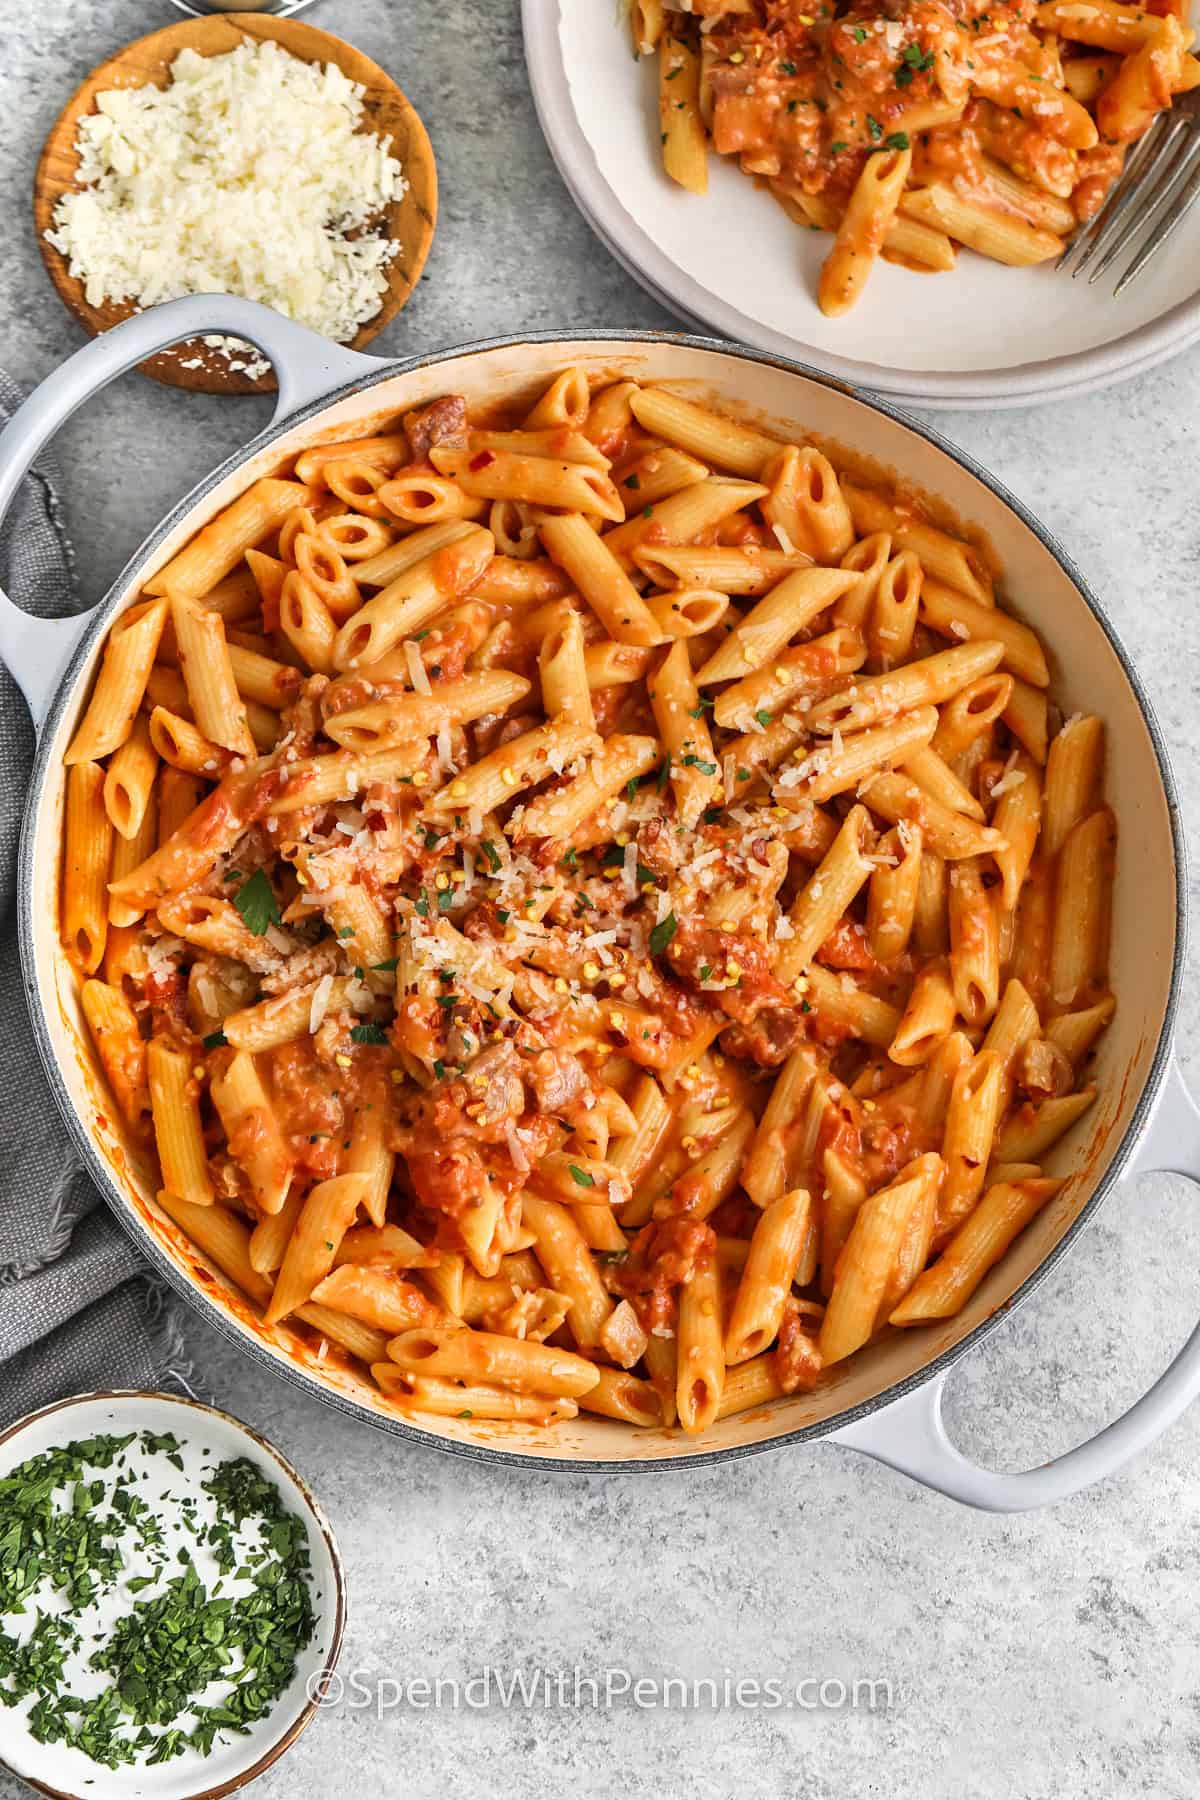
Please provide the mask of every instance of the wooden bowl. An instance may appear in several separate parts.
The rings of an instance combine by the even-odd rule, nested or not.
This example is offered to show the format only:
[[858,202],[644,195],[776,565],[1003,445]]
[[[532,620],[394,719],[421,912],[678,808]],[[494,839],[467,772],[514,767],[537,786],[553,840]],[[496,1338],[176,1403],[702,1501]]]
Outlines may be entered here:
[[[398,87],[378,65],[349,44],[313,26],[289,18],[237,13],[184,21],[136,40],[97,68],[78,89],[49,134],[36,172],[33,213],[38,244],[59,296],[91,335],[99,334],[138,310],[132,302],[88,304],[82,282],[70,273],[66,258],[45,239],[60,196],[80,189],[75,142],[79,121],[93,110],[97,93],[114,88],[168,87],[170,62],[186,47],[206,56],[227,52],[246,39],[273,39],[294,56],[309,62],[334,63],[365,90],[362,129],[391,140],[391,151],[400,159],[408,186],[404,196],[389,208],[382,222],[387,236],[402,246],[390,265],[389,285],[379,311],[359,329],[352,346],[361,349],[401,310],[419,279],[435,231],[437,183],[432,147],[420,117]],[[272,392],[277,384],[272,373],[255,378],[231,370],[223,358],[199,342],[174,347],[142,364],[144,372],[165,383],[208,393]],[[183,366],[198,359],[201,367]]]

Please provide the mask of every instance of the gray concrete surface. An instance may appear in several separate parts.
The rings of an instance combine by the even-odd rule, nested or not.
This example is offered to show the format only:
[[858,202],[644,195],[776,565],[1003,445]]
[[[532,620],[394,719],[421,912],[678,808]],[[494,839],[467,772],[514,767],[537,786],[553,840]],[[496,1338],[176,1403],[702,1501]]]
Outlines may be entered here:
[[[386,1800],[625,1795],[630,1800],[887,1796],[889,1800],[1098,1800],[1128,1795],[1184,1800],[1199,1787],[1200,1628],[1194,1571],[1200,1542],[1199,1409],[1124,1476],[1049,1513],[1007,1520],[974,1515],[837,1448],[777,1453],[702,1474],[572,1479],[482,1469],[400,1446],[323,1409],[188,1320],[200,1388],[269,1434],[314,1482],[338,1529],[351,1581],[351,1617],[343,1662],[385,1706],[343,1706],[320,1720],[255,1790],[265,1796],[371,1794]],[[526,85],[516,0],[330,0],[314,14],[392,70],[428,120],[442,171],[442,217],[426,276],[412,304],[377,344],[396,353],[531,326],[668,322],[591,236],[561,184],[541,139]],[[949,417],[942,425],[1036,509],[1089,575],[1142,671],[1174,753],[1188,829],[1200,841],[1196,627],[1196,421],[1200,413],[1200,354],[1194,352],[1132,384],[1060,407]],[[1109,1420],[1147,1385],[1196,1322],[1200,1236],[1195,1190],[1180,1179],[1146,1178],[1117,1195],[1066,1263],[951,1381],[949,1416],[956,1441],[991,1466],[1020,1467],[1063,1449]],[[161,0],[4,0],[0,7],[0,363],[29,383],[46,374],[81,340],[43,277],[28,200],[40,142],[76,81],[121,42],[174,16]],[[185,396],[129,376],[72,422],[60,443],[84,588],[95,598],[168,503],[266,419],[266,403]],[[389,1708],[380,1679],[470,1675],[486,1668],[652,1676],[885,1682],[872,1706],[651,1710],[619,1696],[612,1707]],[[1190,962],[1179,1030],[1183,1063],[1200,1086],[1196,969]]]

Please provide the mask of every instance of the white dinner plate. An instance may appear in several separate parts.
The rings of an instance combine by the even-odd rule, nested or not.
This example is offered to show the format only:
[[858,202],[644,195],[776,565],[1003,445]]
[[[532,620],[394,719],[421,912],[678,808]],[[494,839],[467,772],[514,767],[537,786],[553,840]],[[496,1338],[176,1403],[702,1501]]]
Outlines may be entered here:
[[1047,265],[1010,270],[964,250],[951,274],[921,275],[881,262],[852,313],[827,319],[815,303],[816,279],[830,239],[794,226],[770,194],[745,176],[731,159],[710,157],[708,196],[689,195],[667,179],[661,168],[653,60],[635,61],[619,0],[522,0],[526,56],[540,122],[560,172],[591,226],[635,279],[676,314],[768,352],[798,357],[848,382],[938,408],[1017,406],[1075,396],[1145,372],[1200,338],[1200,207],[1193,211],[1149,269],[1116,301],[1107,278],[1090,287]]

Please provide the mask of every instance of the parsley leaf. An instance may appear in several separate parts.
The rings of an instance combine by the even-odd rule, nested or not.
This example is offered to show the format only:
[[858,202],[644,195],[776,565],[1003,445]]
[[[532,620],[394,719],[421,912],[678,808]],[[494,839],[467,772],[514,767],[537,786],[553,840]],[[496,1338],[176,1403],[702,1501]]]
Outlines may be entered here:
[[360,1045],[384,1045],[387,1041],[386,1035],[380,1024],[374,1020],[369,1020],[351,1029],[351,1040]]
[[385,972],[391,972],[396,970],[399,959],[397,955],[377,963],[371,965],[373,970]]
[[489,839],[481,839],[480,846],[487,858],[490,867],[493,872],[499,871],[502,865],[500,856],[493,842]]
[[219,1029],[204,1037],[202,1041],[204,1049],[209,1050],[226,1045],[229,1041],[223,1031]]
[[658,955],[664,952],[676,934],[678,921],[672,910],[652,928],[649,938],[649,945],[652,955]]
[[262,936],[269,927],[280,923],[280,912],[269,880],[264,871],[259,869],[245,882],[234,897],[234,904],[246,926],[255,935]]
[[871,115],[866,114],[866,126],[868,135],[872,142],[877,142],[883,137],[883,129],[879,122]]
[[595,1184],[593,1175],[573,1164],[568,1164],[569,1171],[575,1184],[582,1188],[592,1188]]

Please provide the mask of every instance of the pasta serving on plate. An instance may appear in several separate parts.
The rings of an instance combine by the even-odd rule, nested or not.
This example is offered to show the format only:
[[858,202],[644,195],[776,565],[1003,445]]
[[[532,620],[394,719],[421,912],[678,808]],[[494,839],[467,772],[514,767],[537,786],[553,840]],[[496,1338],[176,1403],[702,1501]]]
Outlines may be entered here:
[[997,604],[987,559],[900,494],[858,484],[811,444],[769,436],[668,389],[618,379],[592,393],[584,370],[567,368],[524,415],[471,420],[461,396],[433,400],[375,438],[319,443],[250,487],[174,556],[112,627],[91,697],[68,750],[62,929],[116,1107],[161,1163],[161,1206],[270,1324],[287,1319],[360,1360],[394,1407],[427,1414],[553,1422],[587,1409],[636,1424],[703,1432],[719,1417],[814,1384],[881,1331],[951,1316],[1061,1183],[1042,1172],[1045,1154],[1094,1101],[1085,1065],[1115,1005],[1105,983],[1114,821],[1102,798],[1102,729],[1088,716],[1059,721],[1038,636]]
[[738,158],[743,170],[763,180],[796,223],[835,234],[819,280],[818,299],[825,314],[842,314],[858,300],[878,256],[924,272],[952,269],[961,245],[1011,266],[1036,264],[1058,256],[1075,228],[1099,209],[1127,153],[1172,99],[1200,82],[1183,0],[1153,0],[1145,9],[1119,0],[1021,0],[997,5],[993,0],[851,0],[850,5],[808,0],[692,0],[676,9],[659,0],[631,0],[635,51],[657,56],[662,153],[666,173],[693,193],[707,190],[707,149]]

